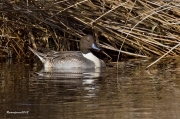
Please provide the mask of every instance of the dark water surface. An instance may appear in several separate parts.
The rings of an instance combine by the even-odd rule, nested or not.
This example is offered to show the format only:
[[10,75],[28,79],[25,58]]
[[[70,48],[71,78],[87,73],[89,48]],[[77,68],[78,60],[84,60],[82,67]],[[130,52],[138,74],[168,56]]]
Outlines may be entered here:
[[[151,62],[147,60],[138,60],[123,62],[119,64],[120,67],[117,73],[116,67],[107,67],[105,73],[103,73],[104,77],[98,79],[96,74],[94,77],[87,72],[82,75],[78,78],[73,76],[69,78],[63,77],[53,77],[52,75],[43,78],[33,74],[41,69],[41,66],[25,63],[17,63],[15,62],[9,63],[2,60],[0,64],[0,117],[6,119],[28,119],[32,118],[37,119],[80,119],[84,118],[89,119],[180,119],[180,79],[179,58],[175,58],[173,59],[165,60],[146,71],[145,67]],[[72,74],[68,74],[69,77]]]

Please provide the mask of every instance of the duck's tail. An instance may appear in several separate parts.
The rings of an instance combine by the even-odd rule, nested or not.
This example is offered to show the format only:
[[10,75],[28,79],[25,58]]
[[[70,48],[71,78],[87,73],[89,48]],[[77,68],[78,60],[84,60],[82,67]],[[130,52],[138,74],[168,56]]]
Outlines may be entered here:
[[30,51],[32,51],[37,57],[38,55],[38,57],[44,64],[45,60],[45,59],[47,55],[39,52],[37,50],[33,49],[30,47],[28,47]]

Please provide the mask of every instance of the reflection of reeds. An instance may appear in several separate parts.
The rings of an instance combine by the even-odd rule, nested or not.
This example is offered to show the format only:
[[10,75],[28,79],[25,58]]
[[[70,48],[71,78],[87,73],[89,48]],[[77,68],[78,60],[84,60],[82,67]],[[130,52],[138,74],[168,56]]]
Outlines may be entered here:
[[2,103],[6,103],[8,104],[9,102],[16,101],[20,99],[25,99],[27,98],[28,84],[28,78],[27,78],[29,75],[29,67],[23,64],[19,65],[16,64],[12,65],[3,63],[5,64],[2,64],[1,62],[0,67],[1,67],[0,72],[0,90],[1,98],[0,102]]
[[[180,35],[179,37],[180,32],[179,19],[180,15],[179,11],[180,7],[179,3],[175,1],[158,0],[153,2],[144,0],[138,1],[129,0],[125,1],[115,0],[76,0],[72,1],[66,0],[57,2],[53,0],[43,1],[39,0],[33,1],[25,0],[27,1],[4,1],[1,3],[0,32],[1,37],[0,46],[8,46],[13,49],[16,56],[21,57],[28,56],[26,46],[31,44],[35,49],[39,44],[58,50],[76,50],[77,45],[76,40],[70,40],[73,39],[78,38],[87,33],[95,35],[95,37],[107,51],[107,55],[118,55],[119,49],[121,49],[121,53],[134,56],[143,57],[156,55],[160,56],[168,52],[168,55],[179,55],[180,51],[177,47],[170,52],[169,51],[179,43]],[[116,53],[109,53],[112,51]]]

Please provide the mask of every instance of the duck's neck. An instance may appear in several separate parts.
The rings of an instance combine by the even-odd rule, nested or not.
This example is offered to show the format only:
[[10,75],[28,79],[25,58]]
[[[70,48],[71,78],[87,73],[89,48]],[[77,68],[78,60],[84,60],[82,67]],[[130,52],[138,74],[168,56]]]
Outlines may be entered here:
[[85,54],[82,53],[84,57],[90,60],[95,63],[95,67],[101,67],[101,60],[99,59],[94,55],[90,52]]

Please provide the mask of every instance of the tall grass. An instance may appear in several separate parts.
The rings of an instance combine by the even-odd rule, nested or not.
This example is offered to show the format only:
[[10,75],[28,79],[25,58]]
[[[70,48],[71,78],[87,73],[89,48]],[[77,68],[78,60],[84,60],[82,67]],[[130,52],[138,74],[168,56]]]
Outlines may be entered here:
[[60,1],[52,0],[22,0],[24,1],[16,0],[11,1],[2,1],[0,13],[0,47],[10,47],[14,52],[14,56],[19,58],[28,57],[29,53],[26,46],[30,45],[36,48],[41,46],[60,51],[67,50],[78,50],[78,42],[79,38],[86,34],[92,34],[94,37],[105,50],[106,54],[118,61],[120,54],[124,55],[138,57],[147,57],[168,55],[172,56],[180,54],[180,49],[176,47],[179,43],[180,35],[180,2],[176,1],[160,0],[153,1],[141,0],[64,0]]

